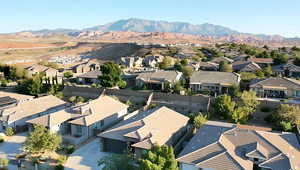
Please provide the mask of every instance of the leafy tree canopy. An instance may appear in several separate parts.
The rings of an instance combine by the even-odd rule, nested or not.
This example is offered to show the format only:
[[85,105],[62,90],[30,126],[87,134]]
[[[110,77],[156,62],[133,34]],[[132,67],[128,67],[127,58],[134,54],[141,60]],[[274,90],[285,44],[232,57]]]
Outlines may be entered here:
[[62,141],[61,137],[54,133],[52,133],[45,127],[41,125],[35,125],[34,128],[34,130],[30,133],[26,139],[24,147],[25,151],[26,151],[33,154],[41,154],[48,151],[55,151],[60,145]]
[[177,161],[176,161],[173,149],[171,146],[163,145],[164,146],[155,145],[150,149],[152,150],[147,151],[147,153],[143,155],[141,160],[140,161],[140,169],[143,170],[178,170]]

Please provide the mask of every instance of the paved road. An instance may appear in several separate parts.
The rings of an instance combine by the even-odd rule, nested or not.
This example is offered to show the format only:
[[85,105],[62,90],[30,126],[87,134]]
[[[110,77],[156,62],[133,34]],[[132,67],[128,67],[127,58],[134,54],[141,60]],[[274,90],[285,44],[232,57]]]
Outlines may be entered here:
[[[27,133],[21,133],[8,138],[5,142],[0,144],[0,158],[14,159],[16,154],[20,153],[22,148],[23,143],[25,142]],[[16,165],[9,164],[9,170],[13,170],[17,169],[16,166]]]
[[97,166],[97,161],[103,157],[109,154],[109,153],[100,152],[100,148],[99,139],[96,139],[88,143],[81,147],[72,154],[70,156],[67,161],[65,165],[65,169],[68,170],[100,170],[100,168],[101,167]]

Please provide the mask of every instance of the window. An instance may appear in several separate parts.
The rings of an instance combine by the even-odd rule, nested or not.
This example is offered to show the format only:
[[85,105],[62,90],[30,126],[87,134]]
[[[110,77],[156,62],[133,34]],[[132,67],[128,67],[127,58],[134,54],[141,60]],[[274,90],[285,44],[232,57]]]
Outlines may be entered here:
[[76,126],[76,133],[78,134],[82,134],[82,130],[81,126]]
[[300,97],[300,90],[297,90],[296,93],[296,97]]
[[102,120],[101,119],[100,124],[101,127],[104,126],[104,120]]

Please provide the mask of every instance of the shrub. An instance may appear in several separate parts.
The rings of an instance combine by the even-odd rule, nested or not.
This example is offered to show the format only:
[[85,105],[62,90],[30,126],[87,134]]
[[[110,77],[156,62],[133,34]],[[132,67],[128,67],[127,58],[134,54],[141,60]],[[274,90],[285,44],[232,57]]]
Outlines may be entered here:
[[64,166],[60,164],[55,166],[54,170],[64,170]]
[[1,158],[0,161],[0,165],[1,169],[4,169],[2,170],[7,169],[8,165],[8,159],[4,158]]
[[201,113],[195,117],[193,123],[195,128],[199,129],[206,121],[207,123],[207,116],[206,115],[202,115]]
[[60,155],[58,159],[57,158],[57,163],[61,165],[65,163],[67,159],[67,156],[63,155]]
[[76,96],[71,96],[68,100],[69,102],[74,103],[76,100]]
[[3,143],[4,141],[4,139],[1,135],[0,139],[0,143]]
[[280,124],[281,128],[285,131],[289,131],[289,132],[293,130],[293,126],[291,122],[281,121]]
[[68,71],[69,72],[66,72],[63,74],[65,78],[69,78],[73,77],[73,73]]
[[66,148],[66,153],[68,154],[72,154],[75,150],[75,146],[73,145],[68,145]]
[[83,97],[79,96],[76,98],[76,103],[83,103],[85,100]]
[[5,134],[8,136],[10,136],[14,135],[14,131],[13,128],[9,127],[5,130]]
[[5,158],[1,158],[0,161],[0,165],[1,169],[7,169],[9,161],[9,160]]

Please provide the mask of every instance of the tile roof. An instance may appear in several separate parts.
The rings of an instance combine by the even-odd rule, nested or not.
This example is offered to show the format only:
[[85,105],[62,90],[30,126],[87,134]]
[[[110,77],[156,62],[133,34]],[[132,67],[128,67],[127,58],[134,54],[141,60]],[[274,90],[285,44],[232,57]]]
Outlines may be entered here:
[[133,138],[139,141],[131,146],[141,148],[150,149],[154,143],[161,145],[166,144],[173,134],[180,130],[181,128],[185,127],[188,122],[189,118],[179,113],[168,108],[163,106],[163,107],[156,108],[145,112],[140,113],[135,116],[121,122],[110,129],[98,135],[99,136],[105,138],[113,139],[117,140],[126,141],[128,137]]
[[233,124],[229,126],[220,122],[208,121],[197,133],[179,155],[177,159],[179,162],[193,164],[197,167],[204,168],[209,168],[221,170],[232,169],[243,169],[247,170],[253,168],[253,162],[248,158],[259,158],[262,162],[258,165],[261,167],[276,169],[299,169],[300,155],[300,147],[295,134],[289,133],[277,133],[271,132],[242,129]]
[[209,71],[197,71],[199,72],[194,72],[190,79],[190,84],[197,84],[206,83],[223,84],[238,84],[240,80],[240,76],[236,73],[225,72]]
[[286,70],[289,70],[295,72],[300,72],[300,67],[293,64],[287,63],[288,64],[284,64],[273,66],[272,69],[274,71],[282,71],[282,72]]
[[64,109],[59,111],[45,115],[32,119],[26,122],[29,123],[33,124],[42,125],[48,127],[52,127],[63,123],[72,118],[83,116],[80,114],[75,114],[69,109]]
[[63,106],[67,103],[54,96],[50,95],[48,96],[40,97],[26,102],[20,103],[16,106],[11,108],[6,109],[3,111],[3,115],[7,115],[3,117],[4,121],[6,121],[9,123],[14,122],[23,118],[25,118],[42,112],[51,111],[55,111],[59,106]]
[[4,97],[8,96],[17,100],[17,101],[21,101],[33,99],[35,97],[33,96],[21,94],[10,92],[0,91],[0,97]]
[[105,118],[112,116],[121,111],[128,108],[128,106],[119,101],[118,101],[111,97],[105,95],[101,95],[99,98],[86,103],[82,106],[82,110],[86,110],[88,113],[87,115],[69,122],[69,123],[79,125],[85,126],[89,126]]
[[102,76],[102,72],[99,70],[95,70],[88,72],[80,75],[76,77],[81,78],[88,78],[97,79],[101,74]]
[[272,64],[273,63],[273,59],[271,58],[258,58],[252,57],[254,58],[249,58],[248,61],[254,62],[258,64]]
[[294,79],[286,78],[276,77],[272,77],[270,78],[262,79],[258,79],[254,80],[250,83],[250,87],[262,86],[263,87],[280,87],[296,89],[300,88],[300,81]]
[[261,70],[261,67],[257,64],[253,62],[249,61],[237,61],[233,63],[232,62],[232,67],[234,71],[246,71],[244,72],[252,71]]
[[173,71],[168,71],[158,70],[160,71],[146,73],[142,73],[138,75],[136,79],[140,79],[144,81],[153,81],[151,80],[157,81],[161,81],[176,82],[180,78],[182,74],[181,72]]

